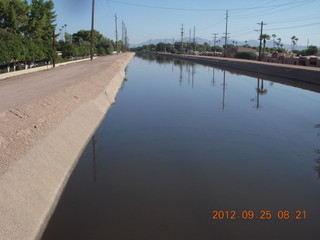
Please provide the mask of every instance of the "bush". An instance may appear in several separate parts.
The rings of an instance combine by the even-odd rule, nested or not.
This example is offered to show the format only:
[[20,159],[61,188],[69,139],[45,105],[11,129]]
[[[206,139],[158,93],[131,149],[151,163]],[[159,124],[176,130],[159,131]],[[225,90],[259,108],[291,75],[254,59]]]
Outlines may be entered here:
[[256,54],[252,52],[239,52],[236,54],[236,58],[245,59],[257,60],[256,59]]

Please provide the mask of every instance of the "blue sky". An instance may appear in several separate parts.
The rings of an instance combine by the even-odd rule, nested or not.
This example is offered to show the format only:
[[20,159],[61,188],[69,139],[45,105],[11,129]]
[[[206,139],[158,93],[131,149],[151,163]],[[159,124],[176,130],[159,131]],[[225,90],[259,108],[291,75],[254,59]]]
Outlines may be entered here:
[[[218,37],[222,37],[225,30],[225,24],[226,10],[229,10],[228,32],[230,33],[230,39],[234,39],[238,41],[255,40],[258,38],[258,32],[254,31],[261,28],[258,24],[262,21],[268,25],[264,25],[264,33],[271,35],[274,34],[281,38],[283,43],[290,44],[291,42],[290,38],[294,35],[299,38],[298,45],[306,45],[309,38],[309,44],[320,46],[320,0],[267,0],[263,1],[251,0],[230,0],[226,1],[200,0],[99,0],[95,0],[95,28],[108,38],[115,39],[115,27],[114,16],[116,12],[118,17],[119,39],[121,39],[121,21],[123,20],[127,27],[130,44],[137,44],[150,39],[158,39],[164,38],[180,40],[181,24],[184,24],[185,32],[185,36],[189,36],[189,30],[196,26],[196,36],[212,40],[213,33],[217,33]],[[91,29],[91,8],[92,0],[54,0],[57,16],[57,32],[63,24],[67,24],[67,32],[72,33],[82,29]]]

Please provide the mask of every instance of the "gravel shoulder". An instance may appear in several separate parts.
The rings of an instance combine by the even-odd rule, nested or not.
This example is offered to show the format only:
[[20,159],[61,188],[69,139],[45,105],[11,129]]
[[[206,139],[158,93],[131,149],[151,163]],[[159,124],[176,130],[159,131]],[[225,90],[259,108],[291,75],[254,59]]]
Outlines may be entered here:
[[105,87],[108,83],[115,75],[120,65],[133,54],[131,53],[117,55],[97,58],[92,61],[81,62],[68,65],[57,68],[25,75],[10,78],[0,81],[0,176],[4,174],[8,169],[36,143],[44,137],[67,116],[76,108],[85,102],[96,97]]

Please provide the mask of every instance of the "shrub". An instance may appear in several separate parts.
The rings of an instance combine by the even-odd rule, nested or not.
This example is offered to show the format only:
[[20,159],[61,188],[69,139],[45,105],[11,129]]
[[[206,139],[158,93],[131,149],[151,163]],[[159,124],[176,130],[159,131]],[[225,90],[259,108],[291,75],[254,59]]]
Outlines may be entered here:
[[252,52],[239,52],[236,54],[236,58],[247,59],[256,60],[256,54],[255,54]]

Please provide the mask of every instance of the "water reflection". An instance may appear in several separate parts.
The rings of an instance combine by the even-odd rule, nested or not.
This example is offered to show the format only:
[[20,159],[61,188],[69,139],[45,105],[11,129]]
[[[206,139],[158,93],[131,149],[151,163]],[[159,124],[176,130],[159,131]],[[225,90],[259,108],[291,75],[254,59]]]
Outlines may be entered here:
[[224,111],[225,107],[225,99],[226,85],[226,73],[227,72],[223,71],[223,91],[222,106],[222,111]]
[[257,103],[256,106],[257,110],[261,107],[260,102],[260,95],[266,95],[267,93],[267,89],[264,88],[264,80],[259,78],[258,77],[257,82],[256,93],[257,91],[256,102]]
[[213,88],[215,84],[215,70],[216,69],[212,68],[212,84]]
[[[187,240],[216,238],[226,240],[247,238],[263,240],[278,239],[317,239],[320,219],[320,197],[319,184],[320,170],[319,123],[320,109],[320,94],[276,83],[272,85],[268,78],[260,76],[248,77],[222,69],[152,56],[136,57],[130,65],[125,86],[126,90],[119,93],[115,107],[111,109],[85,150],[71,178],[45,233],[43,239],[133,239],[183,239]],[[275,218],[263,221],[258,219],[212,221],[212,210],[271,210]],[[281,209],[296,210],[307,210],[307,220],[278,220],[276,212]],[[248,100],[254,96],[254,104]]]
[[95,135],[93,135],[92,140],[92,149],[93,149],[92,153],[93,169],[93,182],[96,183],[97,173],[96,155],[96,144]]
[[[270,81],[268,85],[272,85],[275,83],[279,83],[304,89],[320,93],[320,85],[318,84],[312,84],[299,81],[290,80],[269,75],[255,73],[249,72],[243,70],[226,68],[224,67],[215,66],[213,67],[217,70],[223,70],[227,71],[232,74],[240,76],[242,75],[249,76],[256,78],[264,79]],[[197,63],[185,61],[180,59],[176,59],[171,57],[167,57],[162,55],[152,54],[148,54],[138,53],[136,56],[140,57],[146,60],[150,63],[152,62],[156,62],[162,65],[168,64],[172,64],[172,72],[174,68],[174,67],[180,64],[184,65],[189,64],[193,65]]]
[[[315,166],[315,170],[318,172],[318,176],[320,180],[320,146],[319,144],[319,148],[315,150],[315,151],[317,155],[317,159],[316,157],[315,161],[318,165],[319,166]],[[315,126],[316,129],[320,129],[320,124],[318,124],[316,125]],[[320,132],[316,134],[318,135],[316,136],[320,137]]]

